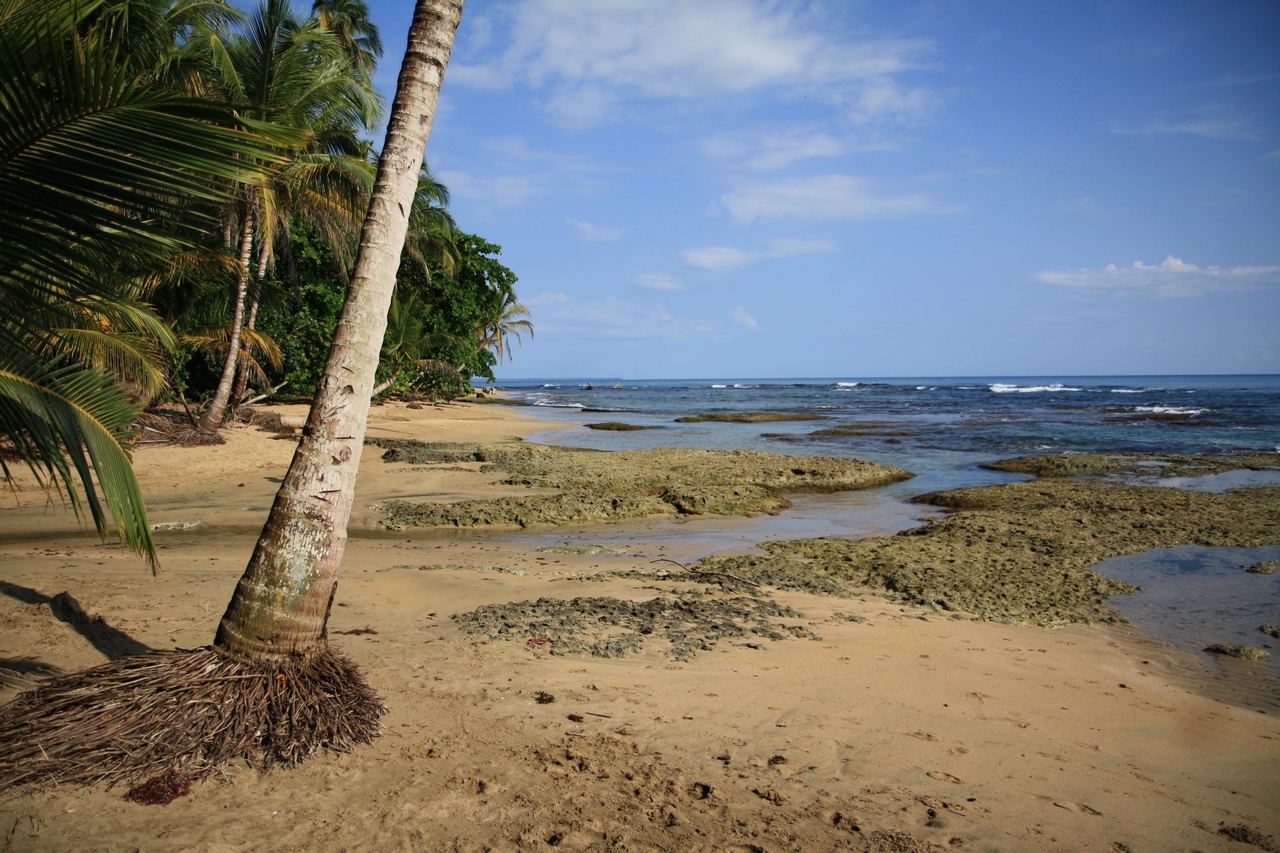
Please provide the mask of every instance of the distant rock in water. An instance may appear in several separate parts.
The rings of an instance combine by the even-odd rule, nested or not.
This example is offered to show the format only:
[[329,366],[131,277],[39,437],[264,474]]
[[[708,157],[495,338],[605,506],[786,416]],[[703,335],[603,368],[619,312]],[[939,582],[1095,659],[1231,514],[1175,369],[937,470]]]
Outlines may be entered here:
[[610,422],[588,423],[583,425],[589,429],[607,431],[629,431],[659,429],[664,429],[665,427],[658,425],[642,425],[611,421]]
[[1248,567],[1246,571],[1251,574],[1271,574],[1276,572],[1280,567],[1280,560],[1271,560],[1258,563]]
[[715,422],[738,423],[759,423],[793,421],[807,421],[826,420],[826,416],[804,413],[772,412],[728,412],[724,413],[706,413],[678,418],[674,422],[683,423]]

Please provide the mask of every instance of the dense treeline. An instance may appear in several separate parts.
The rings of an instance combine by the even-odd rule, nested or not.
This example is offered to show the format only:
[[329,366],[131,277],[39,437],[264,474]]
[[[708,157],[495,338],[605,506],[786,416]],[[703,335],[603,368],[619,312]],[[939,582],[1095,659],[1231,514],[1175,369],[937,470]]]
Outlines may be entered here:
[[[364,0],[317,0],[303,13],[288,0],[265,0],[247,13],[221,0],[0,0],[0,299],[0,464],[25,463],[43,479],[59,484],[104,532],[113,527],[141,551],[152,551],[142,502],[128,462],[128,448],[142,408],[176,400],[190,413],[192,433],[213,434],[245,400],[273,393],[309,398],[328,350],[376,169],[370,138],[384,107],[371,79],[382,47]],[[459,394],[477,377],[492,379],[492,367],[531,326],[514,290],[515,276],[497,260],[499,247],[460,230],[447,211],[448,191],[423,167],[380,368],[378,393]]]

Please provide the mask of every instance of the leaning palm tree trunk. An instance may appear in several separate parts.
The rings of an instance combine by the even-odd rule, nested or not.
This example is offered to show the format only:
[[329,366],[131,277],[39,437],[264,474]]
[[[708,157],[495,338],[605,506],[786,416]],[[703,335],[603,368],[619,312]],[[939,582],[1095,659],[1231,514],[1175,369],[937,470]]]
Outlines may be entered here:
[[131,657],[47,683],[10,703],[0,721],[0,786],[128,780],[163,770],[206,776],[230,758],[245,757],[265,765],[300,761],[320,746],[342,751],[374,737],[383,708],[352,662],[327,648],[324,630],[336,587],[376,367],[418,173],[463,0],[418,0],[355,270],[327,364],[302,439],[249,564],[221,622],[214,647],[190,652],[158,652]]
[[461,0],[418,0],[369,210],[364,224],[353,275],[328,358],[300,442],[253,555],[222,621],[214,644],[230,653],[258,659],[279,659],[312,651],[324,644],[326,624],[345,545],[374,380],[413,198],[443,75],[461,11]]

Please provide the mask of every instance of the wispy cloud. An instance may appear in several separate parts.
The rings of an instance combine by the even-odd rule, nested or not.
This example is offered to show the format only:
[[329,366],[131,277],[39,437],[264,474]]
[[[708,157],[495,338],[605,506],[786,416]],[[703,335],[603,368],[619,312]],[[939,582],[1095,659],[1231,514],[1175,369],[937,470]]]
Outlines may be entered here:
[[778,259],[804,254],[833,251],[838,248],[834,243],[824,240],[806,240],[789,238],[771,240],[763,250],[744,250],[731,247],[713,246],[687,250],[681,253],[682,260],[691,267],[706,270],[719,270],[744,266],[761,260]]
[[731,316],[739,323],[748,328],[758,328],[758,321],[748,313],[743,306],[739,305],[731,312]]
[[740,161],[746,168],[759,171],[779,170],[806,159],[838,157],[849,152],[852,145],[826,132],[817,130],[789,129],[784,131],[745,132],[722,134],[704,139],[699,144],[702,153],[711,159]]
[[720,202],[733,218],[741,222],[751,222],[760,218],[784,218],[814,221],[849,219],[858,220],[884,218],[914,214],[953,212],[957,209],[923,194],[879,195],[873,192],[868,179],[847,175],[833,174],[822,176],[748,184],[721,197]]
[[448,187],[452,196],[456,199],[481,202],[486,206],[496,208],[508,208],[519,207],[545,192],[549,184],[545,176],[533,174],[480,176],[463,170],[444,169],[436,173],[437,178]]
[[1098,205],[1095,199],[1087,196],[1083,196],[1075,199],[1057,204],[1054,209],[1063,212],[1090,215],[1102,215],[1110,213]]
[[479,209],[500,210],[525,206],[538,200],[558,196],[590,194],[599,191],[605,168],[586,157],[533,147],[520,136],[488,137],[470,150],[465,162],[466,168],[452,168],[449,162],[435,170],[436,177],[448,187],[454,199],[474,203]]
[[623,233],[622,228],[612,227],[599,227],[587,222],[581,221],[571,218],[566,218],[566,222],[573,227],[582,238],[589,241],[609,241],[619,239]]
[[666,274],[648,273],[643,273],[635,276],[635,283],[642,288],[663,292],[672,292],[681,290],[685,287],[679,280],[672,276]]
[[706,325],[678,318],[660,304],[628,301],[613,296],[602,300],[566,303],[554,309],[540,312],[538,330],[540,339],[551,335],[587,339],[626,340],[682,340],[697,336],[704,337],[710,330]]
[[560,305],[569,302],[569,297],[562,292],[542,291],[536,295],[524,300],[525,304],[531,307],[536,307]]
[[810,13],[799,14],[793,6],[749,0],[652,0],[625,2],[614,0],[521,0],[502,18],[487,17],[476,24],[501,50],[482,58],[462,57],[450,64],[450,83],[497,89],[523,84],[546,93],[545,106],[571,124],[584,125],[612,118],[619,103],[636,98],[698,99],[770,88],[808,91],[848,102],[850,110],[866,117],[917,111],[925,97],[920,90],[905,89],[892,76],[922,66],[933,52],[933,42],[919,38],[841,38]]
[[1240,266],[1225,268],[1216,266],[1202,267],[1169,256],[1159,265],[1148,265],[1136,260],[1131,266],[1121,267],[1112,264],[1100,269],[1082,269],[1074,271],[1050,271],[1037,273],[1035,278],[1047,283],[1094,292],[1159,298],[1200,296],[1212,292],[1236,291],[1280,284],[1280,266]]
[[1182,120],[1170,120],[1163,118],[1132,123],[1112,122],[1110,129],[1112,133],[1123,135],[1192,135],[1220,141],[1255,141],[1260,137],[1252,122],[1246,119],[1218,115]]

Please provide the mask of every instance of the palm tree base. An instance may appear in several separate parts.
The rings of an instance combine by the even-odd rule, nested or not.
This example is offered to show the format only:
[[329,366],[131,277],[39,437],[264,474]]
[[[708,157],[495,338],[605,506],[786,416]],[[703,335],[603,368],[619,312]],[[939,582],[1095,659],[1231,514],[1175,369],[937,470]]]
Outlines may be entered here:
[[169,410],[156,409],[141,413],[135,422],[138,434],[134,444],[141,445],[167,445],[189,447],[226,444],[225,438],[219,434],[201,432],[184,413]]
[[321,749],[345,753],[377,736],[385,707],[352,660],[324,645],[316,652],[283,661],[253,661],[234,657],[212,646],[194,650],[159,651],[125,657],[98,667],[47,681],[0,708],[0,789],[27,786],[114,784],[136,781],[153,774],[174,773],[195,779],[210,776],[235,758],[263,768],[296,765]]

